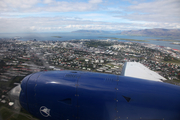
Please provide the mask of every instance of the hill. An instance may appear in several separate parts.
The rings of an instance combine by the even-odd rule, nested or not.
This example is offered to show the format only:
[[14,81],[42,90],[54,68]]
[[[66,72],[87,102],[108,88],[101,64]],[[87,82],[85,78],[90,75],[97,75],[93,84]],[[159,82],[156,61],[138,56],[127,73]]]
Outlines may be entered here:
[[180,37],[180,29],[164,29],[157,28],[153,29],[149,29],[139,30],[135,30],[123,31],[119,34],[126,35],[130,35],[145,36],[154,36],[169,37],[173,37],[177,38]]
[[111,33],[109,31],[97,30],[78,30],[76,31],[72,31],[72,33],[94,33],[98,34],[105,33]]

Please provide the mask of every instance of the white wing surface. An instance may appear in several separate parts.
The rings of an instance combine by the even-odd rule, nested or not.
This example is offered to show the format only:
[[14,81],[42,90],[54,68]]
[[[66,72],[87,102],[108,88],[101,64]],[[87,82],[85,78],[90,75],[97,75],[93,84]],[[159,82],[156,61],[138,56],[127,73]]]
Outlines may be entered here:
[[148,80],[157,81],[162,82],[162,80],[166,80],[166,79],[157,73],[149,69],[142,64],[137,62],[126,62],[124,65],[121,75],[123,76],[127,76],[137,78]]

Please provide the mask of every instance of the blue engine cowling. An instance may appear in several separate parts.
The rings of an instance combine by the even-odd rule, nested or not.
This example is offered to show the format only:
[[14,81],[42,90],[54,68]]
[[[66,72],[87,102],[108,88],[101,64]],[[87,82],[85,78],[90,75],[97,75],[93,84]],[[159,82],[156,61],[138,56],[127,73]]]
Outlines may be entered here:
[[29,75],[22,81],[21,85],[20,102],[21,106],[27,110],[28,112],[37,117],[44,120],[99,120],[141,120],[180,120],[180,87],[173,85],[165,83],[139,79],[127,77],[108,74],[74,71],[51,71],[49,72],[41,72]]

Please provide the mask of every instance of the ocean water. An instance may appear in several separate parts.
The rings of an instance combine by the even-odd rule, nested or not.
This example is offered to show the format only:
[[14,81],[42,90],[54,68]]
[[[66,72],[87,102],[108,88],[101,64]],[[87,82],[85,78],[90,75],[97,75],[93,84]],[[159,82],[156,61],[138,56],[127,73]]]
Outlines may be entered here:
[[[180,45],[175,45],[170,41],[161,41],[151,40],[154,39],[161,39],[170,40],[179,41],[180,43],[180,39],[175,39],[167,37],[158,37],[140,36],[131,36],[127,35],[109,34],[95,34],[91,33],[91,34],[80,33],[63,32],[59,33],[0,33],[0,38],[15,38],[19,40],[25,41],[29,40],[33,40],[35,39],[39,41],[50,41],[48,40],[55,41],[65,41],[77,39],[96,39],[98,40],[112,38],[120,38],[129,39],[144,40],[148,42],[132,41],[130,42],[134,42],[145,43],[158,45],[168,47],[175,49],[179,49],[180,51]],[[124,40],[117,40],[119,41],[128,42],[130,41]],[[59,36],[62,38],[53,37],[55,36]]]

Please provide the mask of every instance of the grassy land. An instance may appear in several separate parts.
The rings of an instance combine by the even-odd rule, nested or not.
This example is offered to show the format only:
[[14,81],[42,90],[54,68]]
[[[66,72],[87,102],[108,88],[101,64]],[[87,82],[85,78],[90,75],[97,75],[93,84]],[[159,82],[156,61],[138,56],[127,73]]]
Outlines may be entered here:
[[89,47],[95,47],[102,46],[100,47],[110,46],[113,44],[111,43],[99,41],[89,41],[85,43],[87,44],[86,45]]
[[120,38],[107,37],[106,38],[118,40],[122,40],[131,41],[144,42],[150,42],[146,40],[142,40],[132,39]]
[[60,36],[53,36],[51,37],[62,38],[61,36]]
[[[109,63],[107,64],[105,64],[111,66],[112,69],[114,66],[117,66]],[[121,67],[123,66],[119,65],[116,67],[123,68]]]
[[106,64],[112,67],[114,67],[116,65],[110,64]]
[[16,86],[16,85],[13,84],[16,83],[20,83],[20,82],[24,77],[21,76],[17,76],[12,79],[14,80],[10,80],[6,82],[4,81],[0,81],[0,87],[8,87],[12,88]]
[[180,42],[178,40],[174,40],[162,39],[147,39],[150,40],[159,41],[163,41],[176,42]]
[[11,80],[10,80],[6,82],[4,81],[0,81],[0,85],[1,89],[3,87],[9,87],[11,82]]
[[180,62],[178,61],[162,61],[165,63],[169,63],[176,64],[180,65]]
[[166,80],[163,82],[168,83],[178,85],[180,86],[180,80]]
[[20,83],[20,81],[22,81],[24,77],[22,76],[17,76],[12,80],[11,81],[9,85],[10,87],[14,87],[17,86],[13,84],[16,83]]
[[162,62],[166,63],[170,63],[179,64],[180,66],[180,60],[176,59],[172,59],[174,60],[169,60],[165,61],[165,60]]
[[0,116],[1,116],[3,120],[39,120],[37,119],[32,117],[31,115],[23,113],[19,112],[21,113],[15,113],[17,112],[5,107],[1,107],[0,110]]
[[6,119],[14,113],[12,112],[7,108],[3,107],[2,108],[1,106],[0,113],[0,114],[3,120]]
[[31,118],[29,118],[23,115],[13,114],[10,119],[11,120],[31,120]]

